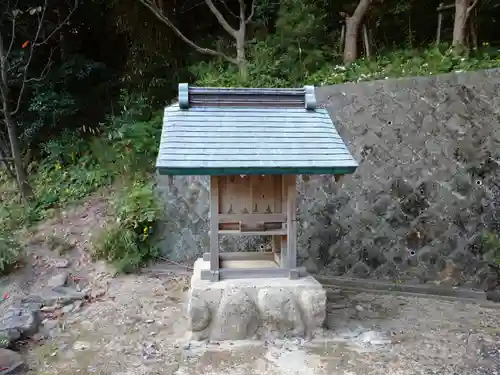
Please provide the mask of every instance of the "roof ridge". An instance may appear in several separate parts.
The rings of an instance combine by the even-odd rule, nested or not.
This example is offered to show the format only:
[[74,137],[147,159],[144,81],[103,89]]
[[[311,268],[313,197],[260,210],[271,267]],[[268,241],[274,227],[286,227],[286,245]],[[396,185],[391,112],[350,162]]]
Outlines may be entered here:
[[304,108],[308,110],[315,110],[317,107],[314,86],[307,85],[301,88],[243,88],[203,87],[191,86],[186,83],[179,83],[179,107],[182,109],[188,109],[192,107],[249,107],[296,108]]

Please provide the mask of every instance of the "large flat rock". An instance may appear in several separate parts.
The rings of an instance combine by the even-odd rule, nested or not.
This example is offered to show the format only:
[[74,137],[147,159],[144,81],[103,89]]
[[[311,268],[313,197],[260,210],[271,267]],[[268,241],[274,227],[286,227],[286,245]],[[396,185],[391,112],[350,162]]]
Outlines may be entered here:
[[205,281],[200,278],[201,270],[208,269],[209,263],[200,258],[195,262],[189,295],[188,309],[189,325],[193,340],[202,340],[207,339],[216,341],[296,337],[311,338],[317,330],[321,329],[325,319],[326,293],[321,284],[312,277],[306,277],[295,280],[276,278],[268,278],[224,280],[216,282]]

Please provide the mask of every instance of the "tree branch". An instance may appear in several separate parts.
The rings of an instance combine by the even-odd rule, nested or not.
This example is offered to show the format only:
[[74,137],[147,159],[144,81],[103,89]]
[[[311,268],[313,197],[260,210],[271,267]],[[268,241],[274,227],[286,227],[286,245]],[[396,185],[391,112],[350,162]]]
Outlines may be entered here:
[[7,62],[6,53],[4,48],[3,39],[2,33],[0,28],[0,93],[2,97],[2,100],[7,100],[8,87],[7,84],[8,84],[7,79]]
[[245,12],[246,14],[245,0],[238,0],[239,4],[239,13],[240,13],[239,17],[240,23],[240,27],[245,24]]
[[52,65],[52,59],[53,53],[55,49],[53,48],[52,48],[49,56],[47,62],[42,70],[39,77],[34,78],[30,78],[26,80],[26,83],[33,82],[39,82],[44,80],[49,72],[50,68]]
[[11,52],[14,44],[15,38],[16,19],[15,15],[14,17],[13,15],[12,21],[12,25],[11,32],[12,30],[11,40],[7,51],[5,56],[5,60],[6,62],[9,57]]
[[72,15],[79,5],[78,0],[74,0],[74,2],[73,6],[71,10],[65,19],[59,23],[55,29],[42,41],[37,43],[36,46],[44,45],[45,44],[52,38],[54,34],[60,30],[68,21]]
[[245,21],[246,24],[248,24],[252,19],[255,13],[255,7],[256,9],[255,0],[252,0],[251,9],[250,15],[249,15]]
[[18,94],[17,102],[14,110],[10,114],[10,116],[15,116],[20,109],[22,97],[26,86],[28,71],[33,57],[34,51],[36,45],[42,29],[43,23],[45,16],[46,10],[48,6],[48,0],[45,0],[41,13],[41,14],[38,18],[38,25],[36,33],[32,43],[30,43],[30,49],[28,59],[24,66],[24,70],[22,78],[22,84],[20,90]]
[[354,18],[360,22],[367,12],[369,7],[371,4],[372,0],[361,0],[355,10],[352,16],[352,18]]
[[467,17],[478,4],[479,2],[479,0],[474,0],[474,2],[468,7],[466,13],[467,11]]
[[78,6],[78,0],[75,0],[73,8],[68,15],[43,41],[39,42],[40,34],[43,28],[46,13],[48,6],[48,0],[45,0],[41,13],[38,17],[38,25],[37,30],[32,42],[30,43],[30,47],[28,59],[24,65],[24,69],[22,77],[22,83],[18,95],[15,108],[10,114],[11,116],[15,116],[18,112],[21,106],[21,103],[25,88],[27,83],[35,81],[40,81],[44,79],[48,72],[52,63],[52,58],[53,50],[51,49],[50,57],[42,72],[39,77],[29,79],[27,78],[30,66],[33,56],[35,48],[48,42],[53,35],[65,24]]
[[201,53],[213,56],[221,57],[228,61],[232,63],[236,63],[235,59],[228,56],[221,52],[211,49],[202,47],[198,45],[187,37],[171,22],[169,18],[162,14],[158,8],[149,0],[138,0],[154,14],[156,18],[168,26],[178,37],[197,51]]
[[225,0],[221,0],[221,2],[229,13],[235,18],[238,19],[238,16],[230,9]]
[[205,0],[206,3],[210,10],[215,16],[220,24],[228,34],[235,38],[236,38],[236,33],[238,31],[231,27],[227,21],[222,14],[213,3],[213,1],[211,0]]

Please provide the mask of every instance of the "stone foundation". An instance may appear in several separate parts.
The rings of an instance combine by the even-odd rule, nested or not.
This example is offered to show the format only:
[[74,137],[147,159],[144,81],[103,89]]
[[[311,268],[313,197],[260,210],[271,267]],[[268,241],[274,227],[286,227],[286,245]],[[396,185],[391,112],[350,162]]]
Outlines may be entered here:
[[292,280],[285,278],[267,278],[224,280],[217,282],[203,281],[200,277],[201,270],[209,268],[209,263],[200,258],[195,262],[189,295],[188,308],[189,326],[192,340],[203,340],[208,339],[213,341],[297,337],[311,338],[317,330],[322,328],[325,319],[326,307],[326,293],[321,284],[312,277],[304,277],[297,280]]

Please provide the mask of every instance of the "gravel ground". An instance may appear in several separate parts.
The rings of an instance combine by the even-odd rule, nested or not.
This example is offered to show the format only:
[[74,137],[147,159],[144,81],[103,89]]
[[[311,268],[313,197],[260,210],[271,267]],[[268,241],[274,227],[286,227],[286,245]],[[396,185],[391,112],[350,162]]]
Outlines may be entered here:
[[[81,206],[67,211],[51,222],[44,223],[32,234],[33,238],[60,237],[62,246],[70,244],[72,250],[64,255],[69,264],[63,268],[80,279],[92,290],[96,297],[45,323],[41,336],[26,346],[22,352],[31,368],[30,375],[129,375],[163,374],[172,375],[329,375],[402,375],[432,374],[447,375],[494,375],[500,373],[500,309],[489,309],[461,302],[361,293],[329,292],[327,328],[312,341],[295,340],[268,342],[189,342],[186,337],[185,296],[189,284],[187,277],[174,276],[134,275],[114,277],[103,263],[91,264],[88,255],[92,239],[106,221],[106,206],[101,195]],[[61,271],[56,265],[62,259],[38,241],[32,244],[33,261],[14,276],[1,280],[10,297],[0,307],[4,310],[14,301],[43,287],[49,278]]]
[[26,354],[33,369],[32,374],[87,374],[116,375],[121,374],[224,375],[251,375],[255,374],[278,375],[306,374],[315,375],[377,375],[424,374],[455,375],[493,375],[500,372],[500,310],[480,308],[474,305],[429,299],[400,297],[388,295],[351,294],[344,298],[345,307],[340,309],[338,303],[329,308],[327,323],[331,328],[320,333],[313,341],[293,340],[269,342],[223,342],[202,343],[190,342],[185,337],[186,321],[184,311],[184,300],[188,282],[186,277],[159,277],[143,276],[103,277],[98,282],[107,284],[107,293],[102,298],[59,320],[59,325],[51,330],[51,337],[43,344],[30,347]]

